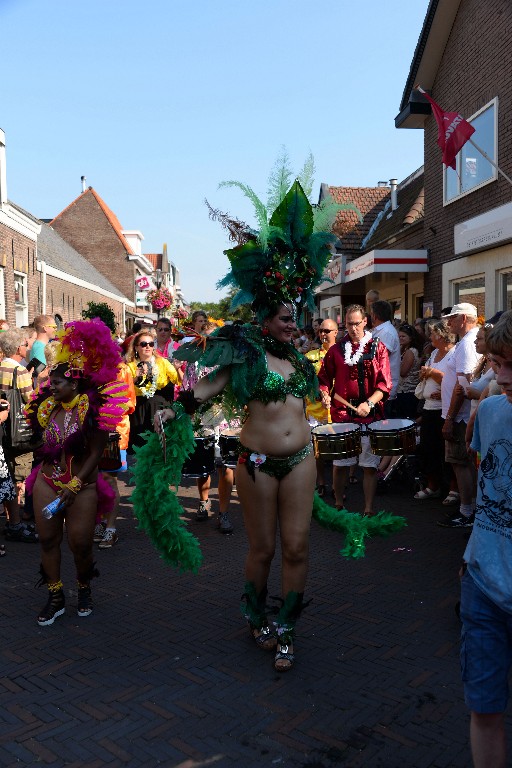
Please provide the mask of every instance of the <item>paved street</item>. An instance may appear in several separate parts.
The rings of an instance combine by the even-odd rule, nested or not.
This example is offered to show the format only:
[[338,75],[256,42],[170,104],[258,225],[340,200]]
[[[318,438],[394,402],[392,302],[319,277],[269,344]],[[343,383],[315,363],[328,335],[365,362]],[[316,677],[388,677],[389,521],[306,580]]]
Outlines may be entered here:
[[[459,677],[458,648],[459,624],[453,608],[458,598],[457,569],[468,532],[441,529],[434,524],[445,512],[439,501],[414,502],[411,491],[398,481],[379,501],[379,506],[406,515],[409,527],[391,538],[370,541],[363,561],[347,561],[339,555],[341,538],[313,524],[308,598],[313,598],[299,625],[296,666],[288,675],[274,673],[271,656],[254,646],[238,610],[246,543],[237,498],[232,503],[235,535],[219,535],[212,521],[193,523],[196,498],[192,480],[180,491],[190,528],[200,539],[205,561],[199,575],[182,574],[164,565],[143,533],[137,531],[125,486],[117,547],[96,553],[101,578],[94,582],[95,612],[88,618],[78,619],[70,553],[64,548],[63,574],[67,597],[67,611],[52,627],[38,627],[34,618],[47,599],[45,589],[34,590],[40,558],[37,545],[6,543],[8,554],[2,560],[0,765],[99,768],[105,766],[235,767],[326,768],[333,766],[384,768],[468,768],[468,718]],[[360,485],[351,487],[347,507],[360,510]],[[278,594],[278,569],[273,568],[269,594]]]

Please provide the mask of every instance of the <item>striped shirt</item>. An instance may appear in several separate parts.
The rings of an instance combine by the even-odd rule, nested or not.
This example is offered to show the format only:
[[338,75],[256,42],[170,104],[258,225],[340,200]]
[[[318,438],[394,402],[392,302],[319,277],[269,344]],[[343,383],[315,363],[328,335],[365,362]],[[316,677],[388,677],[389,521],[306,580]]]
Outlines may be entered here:
[[33,389],[32,384],[32,376],[26,368],[12,358],[5,358],[0,365],[0,391],[6,391],[12,388],[13,376],[13,372],[16,367],[17,371],[17,387],[21,394],[24,401],[28,402]]

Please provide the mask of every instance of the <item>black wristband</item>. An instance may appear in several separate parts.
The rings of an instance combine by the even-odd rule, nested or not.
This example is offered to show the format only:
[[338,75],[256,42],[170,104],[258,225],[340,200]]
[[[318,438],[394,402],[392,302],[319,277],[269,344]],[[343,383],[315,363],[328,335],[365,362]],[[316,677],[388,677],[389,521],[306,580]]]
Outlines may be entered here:
[[195,398],[193,390],[181,390],[176,400],[183,405],[185,413],[190,416],[192,416],[202,403]]

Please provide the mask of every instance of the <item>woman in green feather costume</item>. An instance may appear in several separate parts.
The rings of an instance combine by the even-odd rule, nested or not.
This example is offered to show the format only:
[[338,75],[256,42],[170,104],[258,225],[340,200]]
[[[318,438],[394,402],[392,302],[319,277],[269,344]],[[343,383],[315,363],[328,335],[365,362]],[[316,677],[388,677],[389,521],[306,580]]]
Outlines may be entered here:
[[[307,575],[310,523],[313,509],[321,524],[346,534],[345,555],[362,557],[366,535],[388,532],[402,523],[395,518],[366,520],[343,510],[334,510],[317,498],[313,504],[316,470],[312,451],[310,426],[305,416],[304,399],[316,391],[316,378],[311,363],[297,352],[292,342],[298,310],[312,302],[314,289],[320,281],[331,254],[329,246],[333,239],[331,233],[314,231],[312,209],[299,183],[295,182],[272,216],[264,234],[245,231],[243,241],[227,253],[232,270],[222,284],[240,287],[234,305],[250,301],[260,325],[228,326],[181,347],[174,356],[206,367],[217,366],[216,371],[199,380],[192,391],[182,393],[172,408],[162,411],[155,422],[156,429],[170,430],[167,421],[176,426],[213,397],[222,394],[225,414],[242,409],[245,413],[240,438],[240,452],[236,475],[237,490],[242,505],[249,546],[245,569],[244,614],[255,642],[263,650],[275,650],[274,667],[279,672],[289,670],[294,662],[293,638],[296,622],[304,606],[303,598]],[[276,546],[277,526],[280,530],[282,564],[281,581],[283,600],[271,629],[267,616],[267,581]]]

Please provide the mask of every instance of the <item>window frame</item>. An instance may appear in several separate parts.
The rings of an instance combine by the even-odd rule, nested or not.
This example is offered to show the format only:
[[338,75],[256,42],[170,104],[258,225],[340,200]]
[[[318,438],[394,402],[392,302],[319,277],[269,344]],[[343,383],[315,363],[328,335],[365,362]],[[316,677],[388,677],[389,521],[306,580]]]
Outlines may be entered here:
[[460,291],[459,286],[472,281],[481,280],[483,281],[483,286],[476,291],[483,296],[483,305],[482,314],[485,314],[485,303],[486,281],[486,272],[478,272],[475,274],[469,275],[451,280],[450,290],[452,306],[458,303],[474,303],[464,296],[465,295],[460,296]]
[[[492,173],[490,177],[476,185],[464,191],[460,191],[448,200],[446,197],[447,193],[447,178],[448,168],[442,163],[443,173],[443,207],[450,205],[472,193],[497,180],[498,176],[497,168],[491,164]],[[488,109],[494,106],[494,142],[495,152],[492,160],[498,165],[498,112],[499,100],[497,96],[485,104],[470,117],[468,118],[467,122],[471,123]],[[459,190],[460,188],[460,159],[464,146],[459,152],[456,157],[459,174],[458,178]],[[479,152],[479,157],[484,157]]]

